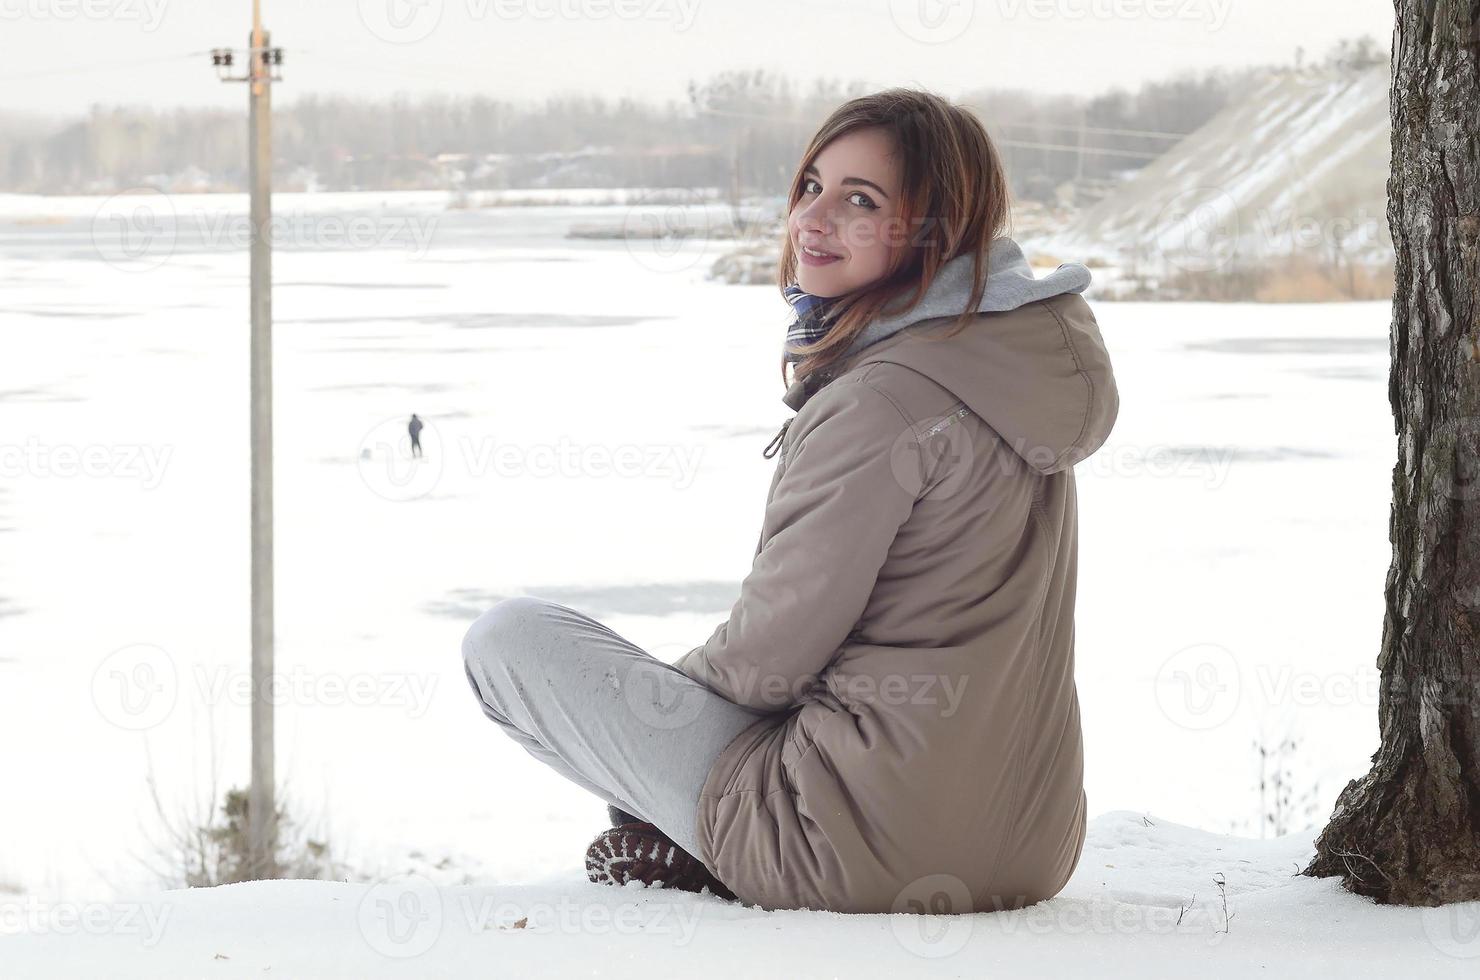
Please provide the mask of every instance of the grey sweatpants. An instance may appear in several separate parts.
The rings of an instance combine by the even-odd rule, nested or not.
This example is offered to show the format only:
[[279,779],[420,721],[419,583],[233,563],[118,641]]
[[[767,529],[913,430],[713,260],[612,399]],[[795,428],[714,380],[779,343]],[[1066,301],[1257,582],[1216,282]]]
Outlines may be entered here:
[[504,598],[481,615],[469,628],[462,646],[467,675],[485,714],[535,757],[577,784],[635,816],[647,819],[688,853],[698,856],[696,821],[698,797],[713,762],[731,740],[766,714],[731,702],[653,656],[598,621],[568,606],[533,596]]

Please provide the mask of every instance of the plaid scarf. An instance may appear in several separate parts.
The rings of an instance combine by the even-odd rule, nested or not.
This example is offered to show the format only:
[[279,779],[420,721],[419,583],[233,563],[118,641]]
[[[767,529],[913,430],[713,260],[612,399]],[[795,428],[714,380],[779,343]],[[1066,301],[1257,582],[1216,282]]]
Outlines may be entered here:
[[787,330],[784,352],[786,360],[795,362],[801,359],[801,355],[791,350],[793,346],[814,344],[825,336],[832,324],[828,317],[838,297],[820,297],[806,292],[795,282],[785,287],[783,294],[797,316]]

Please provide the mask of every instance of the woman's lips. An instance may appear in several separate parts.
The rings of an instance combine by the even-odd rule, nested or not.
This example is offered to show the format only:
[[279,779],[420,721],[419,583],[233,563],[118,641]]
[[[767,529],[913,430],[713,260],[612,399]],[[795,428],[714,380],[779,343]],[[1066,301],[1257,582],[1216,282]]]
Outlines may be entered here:
[[829,253],[819,254],[814,254],[808,250],[808,246],[800,246],[798,250],[800,261],[804,264],[812,266],[822,266],[841,260],[838,256]]

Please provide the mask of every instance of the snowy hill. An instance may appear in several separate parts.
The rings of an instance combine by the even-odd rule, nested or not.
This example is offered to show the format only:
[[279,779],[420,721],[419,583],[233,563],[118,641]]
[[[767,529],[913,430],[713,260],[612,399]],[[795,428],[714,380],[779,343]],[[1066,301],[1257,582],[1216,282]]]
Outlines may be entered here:
[[1304,252],[1323,259],[1336,247],[1365,260],[1380,261],[1392,254],[1385,213],[1389,160],[1388,67],[1383,65],[1358,73],[1285,74],[1274,76],[1217,115],[1058,232],[1024,243],[1046,254],[1077,259],[1094,255],[1110,262],[1202,270]]
[[701,971],[706,978],[769,976],[805,977],[992,976],[1248,977],[1253,976],[1474,977],[1480,964],[1480,903],[1432,910],[1381,906],[1343,891],[1335,880],[1295,876],[1312,851],[1308,833],[1263,841],[1208,833],[1123,810],[1093,819],[1081,864],[1063,894],[1025,910],[957,915],[853,915],[807,911],[769,912],[705,895],[589,884],[578,868],[522,885],[438,886],[418,875],[365,885],[305,881],[255,882],[207,889],[166,891],[94,908],[74,909],[67,925],[51,910],[33,907],[25,935],[0,938],[6,977],[336,977],[596,976],[650,978]]

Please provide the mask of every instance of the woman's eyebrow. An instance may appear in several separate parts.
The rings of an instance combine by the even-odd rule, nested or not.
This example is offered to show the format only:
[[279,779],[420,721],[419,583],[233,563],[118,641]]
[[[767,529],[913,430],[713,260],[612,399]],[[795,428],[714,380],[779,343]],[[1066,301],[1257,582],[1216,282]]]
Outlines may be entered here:
[[[888,199],[889,195],[878,185],[868,180],[857,177],[846,177],[839,182],[843,185],[862,185],[872,188],[885,198]],[[820,173],[814,165],[808,165],[804,170],[804,175],[809,175],[817,177],[820,181]]]

